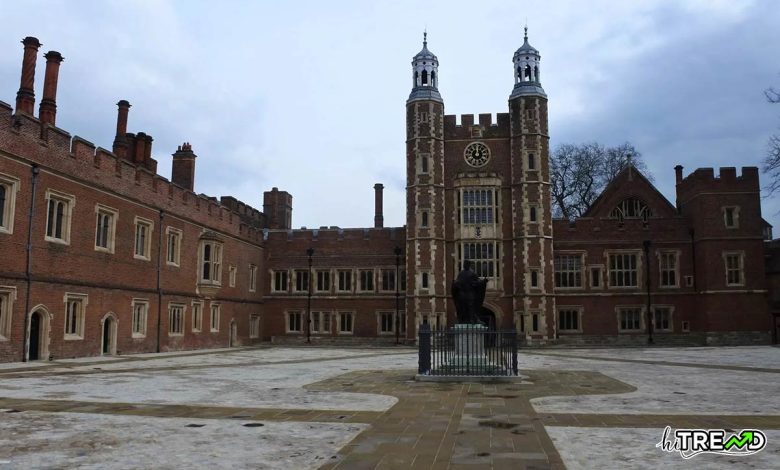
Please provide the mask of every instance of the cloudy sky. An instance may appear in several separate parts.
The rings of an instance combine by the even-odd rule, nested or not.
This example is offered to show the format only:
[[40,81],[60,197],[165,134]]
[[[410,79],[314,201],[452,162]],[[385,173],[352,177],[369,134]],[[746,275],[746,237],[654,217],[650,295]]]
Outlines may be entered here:
[[[511,56],[522,43],[522,27],[528,19],[530,42],[542,52],[542,83],[549,96],[551,144],[597,141],[610,146],[629,140],[642,152],[660,190],[674,202],[674,165],[683,164],[686,174],[698,166],[760,166],[769,136],[780,128],[780,105],[768,105],[762,91],[770,86],[780,87],[780,4],[773,0],[609,1],[336,1],[48,1],[0,2],[0,100],[14,104],[19,81],[23,36],[37,36],[44,45],[40,51],[59,50],[64,56],[58,91],[58,126],[109,149],[115,128],[117,100],[131,101],[129,132],[149,132],[155,139],[153,152],[163,176],[170,176],[170,155],[182,141],[189,141],[198,155],[195,190],[212,196],[231,195],[261,209],[263,192],[276,185],[294,196],[293,225],[359,227],[373,224],[373,184],[385,183],[385,224],[404,225],[404,110],[411,84],[411,57],[421,48],[422,30],[428,27],[430,48],[440,59],[440,88],[447,114],[505,112],[513,83]],[[764,200],[763,215],[780,229],[780,196]],[[36,99],[41,97],[44,63],[41,56],[36,77]]]

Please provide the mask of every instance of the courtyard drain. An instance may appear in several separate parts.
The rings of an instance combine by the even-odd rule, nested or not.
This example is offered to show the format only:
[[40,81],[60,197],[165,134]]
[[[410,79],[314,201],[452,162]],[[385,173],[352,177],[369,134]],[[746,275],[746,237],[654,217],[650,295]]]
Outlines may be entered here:
[[9,413],[19,413],[22,411],[14,409],[9,409],[11,410],[7,410],[4,412]]
[[476,454],[479,457],[486,457],[492,455],[488,452],[481,452]]
[[192,424],[188,424],[184,427],[193,428],[200,428],[206,426],[203,424],[198,424],[190,423]]
[[256,427],[262,427],[265,425],[262,423],[246,423],[242,425],[245,427],[253,428]]

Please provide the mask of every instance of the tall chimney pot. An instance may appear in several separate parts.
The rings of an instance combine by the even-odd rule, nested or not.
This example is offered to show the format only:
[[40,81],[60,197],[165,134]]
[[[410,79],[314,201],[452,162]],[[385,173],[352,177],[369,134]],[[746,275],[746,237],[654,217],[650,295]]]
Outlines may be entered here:
[[32,116],[34,112],[35,97],[34,92],[34,81],[37,53],[38,49],[42,44],[34,37],[27,37],[22,40],[24,48],[20,88],[17,94],[16,109],[17,112],[21,111]]
[[374,228],[383,228],[383,186],[380,182],[374,185],[375,193],[375,207]]
[[59,68],[61,63],[64,59],[60,53],[56,51],[50,51],[43,56],[47,59],[45,72],[43,94],[39,109],[39,118],[43,124],[48,124],[55,125],[56,121],[56,99],[58,78]]
[[674,169],[675,169],[676,179],[676,184],[680,184],[682,182],[683,178],[683,166],[678,164]]
[[113,145],[113,150],[114,154],[121,158],[128,158],[128,151],[127,128],[129,109],[131,106],[127,100],[120,100],[117,104],[118,108],[116,133]]

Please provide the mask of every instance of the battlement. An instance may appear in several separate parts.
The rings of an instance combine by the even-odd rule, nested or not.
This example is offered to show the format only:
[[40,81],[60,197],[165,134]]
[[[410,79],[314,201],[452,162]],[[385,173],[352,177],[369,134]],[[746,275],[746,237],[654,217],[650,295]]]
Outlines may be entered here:
[[444,126],[445,138],[452,139],[495,138],[509,137],[510,133],[510,117],[509,113],[499,113],[494,116],[492,113],[478,114],[476,120],[474,114],[448,115],[444,115]]
[[200,195],[179,186],[156,173],[156,160],[152,168],[119,157],[113,153],[79,136],[72,136],[65,131],[24,113],[12,114],[13,109],[6,103],[0,103],[0,149],[13,156],[17,156],[36,164],[44,170],[48,169],[80,179],[85,183],[193,221],[207,227],[225,232],[255,243],[262,243],[262,228],[265,219],[263,213],[232,197],[224,197],[220,201]]
[[687,176],[682,179],[682,168],[679,167],[678,179],[677,186],[678,198],[686,199],[692,192],[704,191],[731,192],[760,191],[759,176],[759,169],[756,167],[742,167],[740,176],[735,167],[723,167],[719,169],[719,174],[716,176],[713,168],[699,168]]
[[374,243],[382,240],[391,241],[403,247],[405,240],[405,227],[361,228],[342,228],[331,226],[317,229],[310,229],[302,226],[300,229],[280,230],[265,229],[264,234],[265,240],[276,242],[326,242],[333,241],[351,243],[370,240]]

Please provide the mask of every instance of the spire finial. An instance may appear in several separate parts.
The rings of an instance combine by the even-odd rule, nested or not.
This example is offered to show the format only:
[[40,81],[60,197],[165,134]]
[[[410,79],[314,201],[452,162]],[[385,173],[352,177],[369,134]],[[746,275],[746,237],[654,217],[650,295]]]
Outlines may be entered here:
[[527,42],[528,37],[528,33],[527,18],[526,19],[526,23],[524,29],[524,38]]
[[427,25],[424,30],[424,46],[427,47]]

